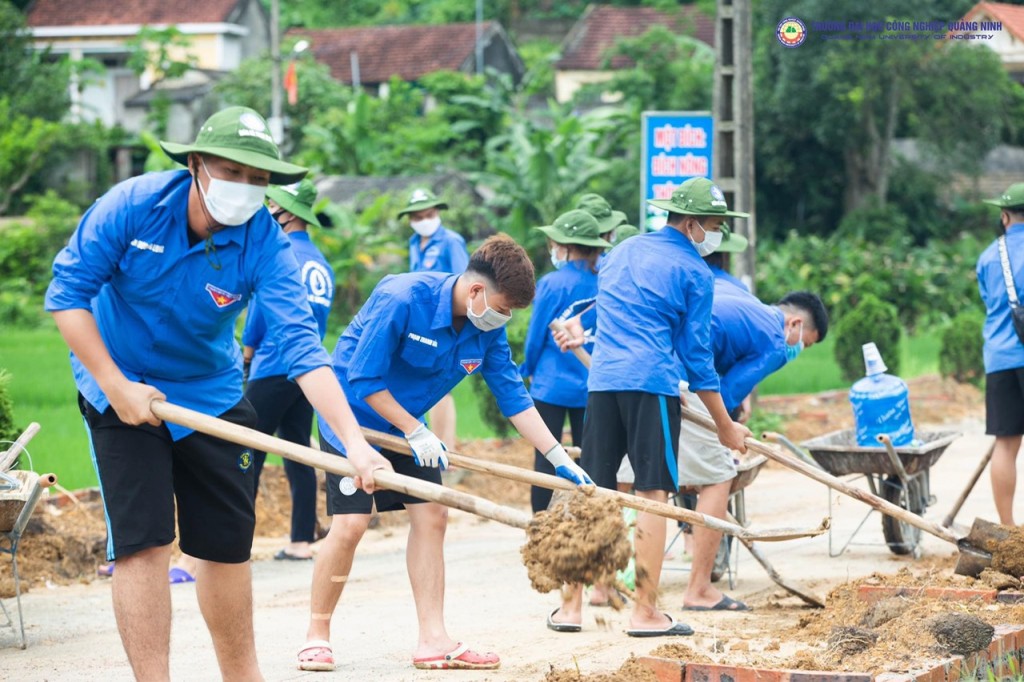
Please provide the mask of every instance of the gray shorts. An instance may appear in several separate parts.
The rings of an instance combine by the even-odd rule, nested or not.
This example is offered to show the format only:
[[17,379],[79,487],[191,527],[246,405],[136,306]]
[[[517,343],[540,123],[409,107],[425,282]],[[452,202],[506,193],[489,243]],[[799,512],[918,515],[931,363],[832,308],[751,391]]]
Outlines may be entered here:
[[[700,427],[685,418],[681,425],[679,448],[679,481],[680,487],[712,485],[732,480],[738,474],[732,451],[719,442],[717,435]],[[685,391],[683,395],[688,407],[706,416],[711,417],[700,398],[693,392]]]

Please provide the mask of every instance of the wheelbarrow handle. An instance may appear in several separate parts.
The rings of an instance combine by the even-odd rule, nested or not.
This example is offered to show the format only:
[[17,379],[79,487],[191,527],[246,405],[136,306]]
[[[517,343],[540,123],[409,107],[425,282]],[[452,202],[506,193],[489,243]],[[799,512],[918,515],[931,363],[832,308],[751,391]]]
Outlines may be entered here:
[[29,442],[40,430],[40,425],[33,421],[5,452],[0,453],[0,472],[6,472],[13,464]]
[[762,434],[762,439],[780,444],[789,450],[797,457],[809,465],[821,469],[823,468],[805,451],[781,433],[769,431]]

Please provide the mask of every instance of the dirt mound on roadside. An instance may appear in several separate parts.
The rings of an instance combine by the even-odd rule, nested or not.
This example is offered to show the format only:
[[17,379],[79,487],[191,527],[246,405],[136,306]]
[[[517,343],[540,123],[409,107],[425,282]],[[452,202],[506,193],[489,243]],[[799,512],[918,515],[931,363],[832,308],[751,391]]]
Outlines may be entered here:
[[640,665],[634,656],[630,656],[616,672],[608,673],[581,674],[578,670],[566,669],[557,670],[553,668],[545,675],[543,682],[657,682],[658,678],[650,668]]

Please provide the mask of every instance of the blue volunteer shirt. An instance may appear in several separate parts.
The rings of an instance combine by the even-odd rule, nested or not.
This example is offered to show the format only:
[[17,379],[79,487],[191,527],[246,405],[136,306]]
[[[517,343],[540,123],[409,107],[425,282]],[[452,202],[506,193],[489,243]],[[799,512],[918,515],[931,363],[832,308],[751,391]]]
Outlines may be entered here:
[[[214,253],[206,254],[203,241],[189,247],[187,232],[187,203],[192,180],[187,170],[147,174],[118,184],[93,204],[63,250],[57,255],[45,301],[46,310],[91,309],[110,356],[129,380],[145,382],[165,392],[168,401],[211,415],[220,415],[242,399],[240,352],[234,336],[234,322],[253,293],[258,291],[268,319],[268,336],[281,339],[290,379],[330,363],[305,296],[295,257],[289,243],[267,211],[262,209],[244,225],[225,228],[213,235]],[[72,353],[71,362],[78,391],[101,413],[110,403],[93,378]],[[167,423],[173,439],[183,438],[193,430]],[[209,261],[221,264],[217,271]]]
[[[566,321],[592,304],[597,292],[597,277],[586,260],[575,260],[543,277],[538,281],[531,319],[525,342],[525,361],[521,369],[522,375],[531,377],[530,394],[536,400],[569,408],[585,408],[587,401],[587,368],[571,353],[562,353],[552,338],[548,325],[554,320]],[[587,326],[584,330],[585,338],[584,349],[591,352],[594,329]]]
[[[977,265],[977,277],[980,294],[987,311],[983,334],[984,338],[983,353],[986,374],[1024,367],[1024,344],[1017,336],[1012,323],[1008,297],[997,242],[993,241],[980,256]],[[1006,232],[1006,245],[1018,299],[1024,302],[1024,222],[1010,225]]]
[[666,396],[678,396],[679,361],[692,390],[719,390],[719,380],[714,365],[710,334],[713,287],[713,275],[687,237],[674,228],[667,226],[658,231],[635,236],[616,246],[600,266],[597,302],[597,335],[588,385],[589,391],[637,391]]
[[784,314],[777,307],[766,305],[752,295],[738,290],[729,283],[716,283],[712,309],[711,332],[715,368],[720,377],[720,391],[727,411],[732,412],[760,381],[786,364],[786,343],[784,329]]
[[[333,354],[334,369],[360,425],[398,435],[403,435],[365,402],[366,397],[386,389],[404,409],[422,421],[423,415],[462,380],[472,374],[481,373],[504,416],[514,416],[534,405],[511,356],[505,328],[483,333],[467,320],[460,331],[456,331],[452,323],[452,289],[459,276],[439,273],[407,273],[383,278],[339,340]],[[320,418],[320,433],[332,446],[344,452],[343,443]]]
[[715,279],[716,289],[719,282],[727,283],[745,292],[749,293],[750,291],[749,287],[740,279],[725,270],[714,265],[709,265],[710,268]]
[[411,272],[433,272],[459,274],[465,271],[469,261],[465,240],[461,235],[441,225],[437,230],[428,240],[425,245],[421,243],[421,236],[414,233],[409,241],[409,267]]
[[[326,333],[328,318],[334,294],[334,272],[322,254],[312,242],[309,233],[298,231],[287,234],[299,266],[300,277],[305,289],[304,297],[311,309],[316,322],[321,342]],[[268,334],[267,319],[259,302],[261,298],[257,295],[250,302],[241,344],[254,348],[249,378],[254,379],[288,374],[287,348],[280,338]]]

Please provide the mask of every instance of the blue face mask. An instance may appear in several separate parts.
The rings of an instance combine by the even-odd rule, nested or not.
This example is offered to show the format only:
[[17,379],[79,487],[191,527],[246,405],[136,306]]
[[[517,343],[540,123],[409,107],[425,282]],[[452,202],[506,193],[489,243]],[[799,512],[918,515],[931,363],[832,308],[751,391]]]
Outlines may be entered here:
[[786,351],[786,355],[787,363],[791,362],[796,359],[805,347],[802,336],[803,327],[803,323],[801,320],[798,324],[797,344],[788,344],[788,336],[787,334]]

